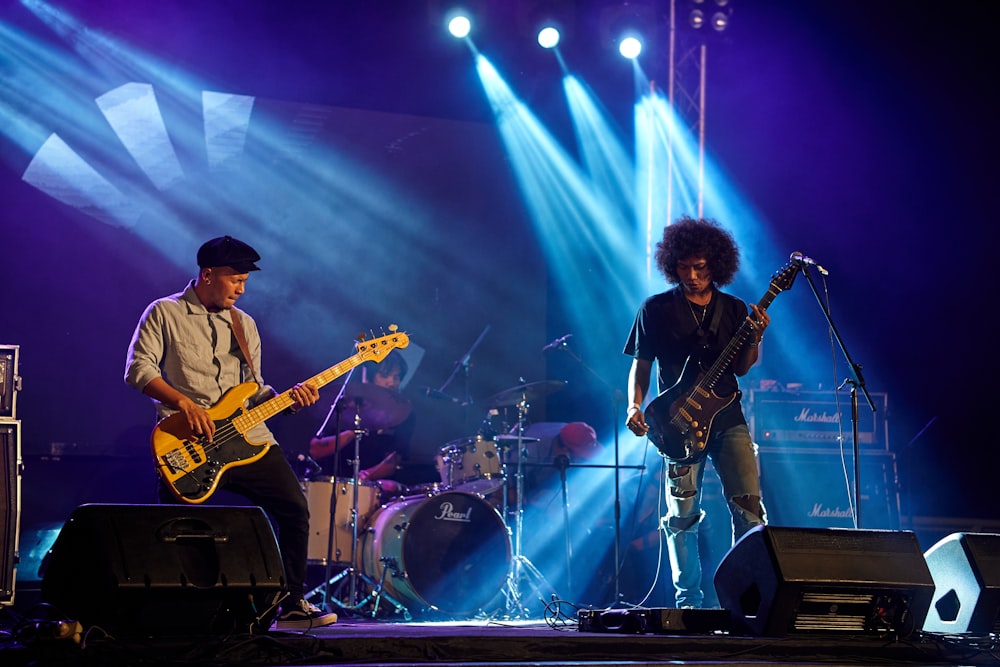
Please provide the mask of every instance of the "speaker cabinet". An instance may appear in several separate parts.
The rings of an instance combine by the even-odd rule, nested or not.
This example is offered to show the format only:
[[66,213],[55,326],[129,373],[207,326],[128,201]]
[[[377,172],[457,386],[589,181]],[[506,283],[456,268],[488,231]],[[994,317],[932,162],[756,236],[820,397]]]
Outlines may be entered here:
[[890,630],[906,635],[922,627],[934,592],[934,583],[915,534],[907,531],[799,528],[760,526],[746,533],[726,555],[716,572],[715,584],[721,605],[732,612],[734,633],[780,637],[792,633],[832,632],[864,634],[879,634]]
[[255,507],[84,504],[74,510],[62,528],[43,564],[41,591],[43,600],[86,627],[97,625],[116,635],[207,635],[249,632],[268,629],[284,586],[284,574],[274,533],[262,509]]
[[0,419],[17,420],[17,395],[21,388],[21,378],[18,373],[19,355],[19,345],[0,345]]
[[[855,528],[851,499],[855,489],[853,451],[842,458],[838,449],[771,448],[762,447],[759,452],[762,489],[769,525],[827,528]],[[861,528],[899,529],[899,496],[895,455],[889,452],[863,451],[860,458],[860,490]]]
[[20,421],[0,421],[0,604],[12,604],[15,590],[16,568],[16,557],[18,546],[20,510]]
[[1000,633],[1000,535],[983,533],[955,533],[941,540],[926,552],[925,557],[936,587],[934,596],[923,629],[928,632],[985,634]]

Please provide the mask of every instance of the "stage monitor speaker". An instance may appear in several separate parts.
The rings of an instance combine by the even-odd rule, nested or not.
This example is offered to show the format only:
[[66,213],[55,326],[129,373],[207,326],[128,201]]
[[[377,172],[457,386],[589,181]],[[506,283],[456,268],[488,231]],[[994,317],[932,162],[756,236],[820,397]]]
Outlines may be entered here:
[[954,634],[979,634],[1000,633],[1000,535],[981,533],[955,533],[940,540],[924,554],[936,587],[934,596],[923,627],[924,631]]
[[13,604],[16,575],[16,557],[18,546],[20,507],[20,421],[0,421],[0,604]]
[[269,627],[284,588],[284,573],[274,532],[260,507],[84,504],[75,509],[65,523],[44,561],[41,587],[42,599],[85,627],[98,626],[117,636],[211,635],[265,631]]
[[721,605],[732,612],[734,633],[781,637],[789,634],[833,632],[863,634],[881,634],[891,631],[905,636],[922,627],[934,590],[934,584],[915,534],[908,531],[800,528],[759,526],[746,533],[725,556],[715,574],[715,584]]

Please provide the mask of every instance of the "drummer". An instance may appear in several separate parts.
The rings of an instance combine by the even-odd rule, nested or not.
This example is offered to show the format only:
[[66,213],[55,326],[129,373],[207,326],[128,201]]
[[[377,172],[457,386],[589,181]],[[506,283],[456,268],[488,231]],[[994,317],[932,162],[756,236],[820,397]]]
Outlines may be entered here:
[[344,428],[345,424],[353,427],[357,416],[362,436],[358,448],[359,467],[358,480],[378,484],[385,496],[403,495],[405,487],[393,479],[404,460],[409,460],[409,453],[415,425],[415,417],[409,401],[400,394],[400,386],[408,370],[404,357],[394,349],[379,364],[367,364],[362,367],[363,383],[349,383],[340,402],[340,432],[336,435],[314,437],[310,442],[310,455],[321,462],[327,471],[340,478],[352,478],[356,432],[354,428]]

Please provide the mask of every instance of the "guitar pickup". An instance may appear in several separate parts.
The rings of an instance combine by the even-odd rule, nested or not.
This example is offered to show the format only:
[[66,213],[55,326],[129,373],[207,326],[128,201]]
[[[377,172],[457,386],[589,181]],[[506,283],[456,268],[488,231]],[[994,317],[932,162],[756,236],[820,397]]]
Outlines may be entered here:
[[186,451],[191,460],[196,464],[199,464],[204,462],[201,456],[198,452],[193,443],[189,440],[184,440],[183,444]]

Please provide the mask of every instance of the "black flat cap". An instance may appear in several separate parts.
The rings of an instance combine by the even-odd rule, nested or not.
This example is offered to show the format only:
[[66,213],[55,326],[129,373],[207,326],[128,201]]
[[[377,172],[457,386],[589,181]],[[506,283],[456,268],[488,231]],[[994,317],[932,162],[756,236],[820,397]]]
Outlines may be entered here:
[[209,240],[200,247],[197,254],[197,261],[200,268],[227,266],[240,273],[246,273],[261,269],[254,263],[260,259],[260,255],[249,245],[228,235]]

